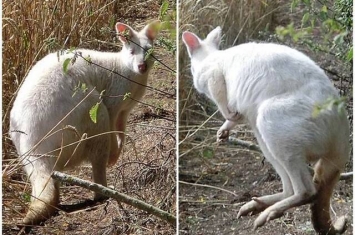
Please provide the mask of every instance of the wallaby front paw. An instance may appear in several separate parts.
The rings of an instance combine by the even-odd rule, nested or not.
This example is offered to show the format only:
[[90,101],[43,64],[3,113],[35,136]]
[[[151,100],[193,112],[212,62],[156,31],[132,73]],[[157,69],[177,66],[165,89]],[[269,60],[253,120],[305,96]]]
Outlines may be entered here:
[[217,131],[217,142],[222,142],[227,140],[229,136],[229,130],[221,130],[221,129]]

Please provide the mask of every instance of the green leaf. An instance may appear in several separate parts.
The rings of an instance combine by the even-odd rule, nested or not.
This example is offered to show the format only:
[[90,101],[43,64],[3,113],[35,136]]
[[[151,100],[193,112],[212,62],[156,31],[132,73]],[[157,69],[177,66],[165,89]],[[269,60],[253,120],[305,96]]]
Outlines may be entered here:
[[326,5],[323,5],[321,9],[321,12],[327,13],[328,11],[328,9]]
[[318,117],[318,116],[320,113],[322,109],[323,108],[318,105],[314,107],[313,110],[312,114],[312,118],[314,118]]
[[23,193],[22,198],[23,196],[23,198],[26,202],[30,202],[31,200],[31,195],[27,193]]
[[293,12],[293,11],[298,4],[299,4],[299,0],[293,0],[291,4],[291,12]]
[[345,109],[345,101],[340,101],[340,104],[339,102],[337,109],[338,107],[338,112],[339,114],[343,114]]
[[70,48],[67,52],[67,54],[71,53],[75,53],[73,52],[77,49],[74,47],[70,47]]
[[346,59],[349,61],[353,60],[353,47],[351,47],[347,53]]
[[123,100],[124,100],[128,99],[131,95],[131,93],[129,92],[125,94]]
[[169,6],[169,2],[166,0],[164,0],[160,8],[159,14],[159,18],[162,19],[167,13],[168,8]]
[[310,6],[310,0],[302,0],[302,2],[308,6]]
[[202,152],[204,158],[210,159],[213,158],[214,154],[214,152],[212,148],[204,148],[203,150],[203,154]]
[[89,54],[88,56],[84,58],[88,64],[92,64],[92,60]]
[[173,27],[171,27],[171,23],[168,21],[164,21],[162,22],[160,27],[162,27],[159,29],[164,30],[169,30]]
[[70,64],[71,58],[68,58],[64,60],[63,65],[63,69],[64,73],[67,73],[69,64]]
[[153,48],[151,48],[145,52],[144,62],[145,61],[147,61],[152,54],[153,52]]
[[320,15],[319,13],[321,20],[325,20],[329,18],[328,15],[328,10],[326,5],[323,5],[320,11]]
[[308,12],[304,14],[302,20],[302,27],[309,21],[310,15]]
[[99,106],[101,102],[96,103],[91,109],[90,108],[89,114],[92,121],[93,122],[96,124],[97,122],[97,115],[99,107]]
[[82,83],[81,86],[81,90],[84,92],[86,92],[88,88],[87,87],[86,83]]

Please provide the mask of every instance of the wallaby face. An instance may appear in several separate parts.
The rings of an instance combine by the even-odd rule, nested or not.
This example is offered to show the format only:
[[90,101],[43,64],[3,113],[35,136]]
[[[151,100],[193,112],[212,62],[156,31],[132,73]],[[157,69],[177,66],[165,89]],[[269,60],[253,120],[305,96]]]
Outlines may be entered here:
[[146,56],[149,50],[152,48],[153,40],[156,36],[156,31],[151,28],[156,27],[156,26],[152,24],[147,26],[139,32],[137,32],[127,25],[120,23],[116,23],[116,31],[120,40],[123,44],[123,47],[121,53],[124,54],[125,59],[124,62],[127,67],[131,68],[131,70],[139,74],[142,74],[146,72],[148,68],[148,62],[151,67],[152,62],[147,60]]
[[[68,58],[73,58],[73,54],[52,53],[40,60],[31,70],[19,90],[10,114],[10,136],[17,150],[21,162],[32,186],[32,196],[29,210],[23,221],[24,224],[37,224],[53,215],[59,202],[59,184],[50,177],[53,170],[60,171],[78,166],[83,162],[91,162],[93,182],[106,186],[106,167],[116,163],[123,148],[127,119],[132,109],[144,94],[149,71],[152,66],[153,61],[145,58],[145,50],[151,48],[158,32],[158,22],[153,22],[144,27],[139,33],[123,23],[116,23],[116,30],[123,45],[122,52],[101,52],[83,49],[76,50],[80,56],[69,66],[67,72],[63,71],[63,62]],[[97,123],[93,122],[89,114],[92,107],[99,102],[97,114]],[[85,84],[86,89],[77,89],[81,84]],[[103,198],[103,195],[95,194],[95,199]],[[129,93],[129,99],[122,98]],[[89,57],[92,63],[85,61]],[[103,91],[105,96],[100,98]]]
[[[229,131],[242,119],[248,122],[256,137],[263,154],[281,177],[283,188],[282,193],[252,198],[252,200],[241,207],[237,217],[260,213],[254,223],[255,229],[263,225],[268,221],[280,217],[290,208],[311,203],[312,221],[314,228],[319,235],[344,233],[346,226],[346,217],[342,216],[332,222],[329,211],[332,192],[349,157],[349,124],[345,109],[338,111],[338,106],[323,111],[315,117],[313,111],[317,105],[326,103],[331,99],[339,99],[339,95],[327,76],[311,59],[298,51],[285,46],[268,43],[246,43],[224,50],[218,50],[220,39],[220,28],[216,27],[204,40],[189,32],[184,32],[182,38],[191,60],[191,68],[195,88],[200,92],[208,96],[217,106],[226,121],[217,132],[217,141],[222,141],[228,138]],[[308,168],[308,163],[315,163],[313,180]]]

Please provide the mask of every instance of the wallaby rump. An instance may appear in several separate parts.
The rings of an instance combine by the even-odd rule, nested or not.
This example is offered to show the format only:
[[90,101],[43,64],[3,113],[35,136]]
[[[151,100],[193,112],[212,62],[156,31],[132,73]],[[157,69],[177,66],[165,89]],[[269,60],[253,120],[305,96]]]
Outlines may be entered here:
[[[195,88],[201,93],[206,94],[216,105],[226,120],[217,133],[217,142],[228,138],[229,131],[241,120],[246,121],[252,128],[262,152],[281,177],[283,188],[281,193],[254,198],[249,202],[242,206],[237,217],[261,212],[255,221],[254,228],[260,227],[268,221],[282,216],[286,210],[298,206],[311,203],[313,225],[318,234],[337,234],[345,231],[345,217],[340,217],[333,224],[329,213],[330,199],[335,185],[349,157],[349,124],[345,109],[337,107],[326,108],[315,114],[314,110],[318,105],[322,106],[332,99],[339,99],[339,94],[327,76],[309,57],[298,51],[285,46],[269,43],[246,43],[224,50],[218,50],[221,38],[221,28],[217,27],[203,40],[194,34],[187,31],[183,33],[182,38],[191,60],[191,69]],[[308,163],[315,163],[315,172],[313,179],[308,167]]]
[[[85,161],[92,163],[93,181],[106,186],[106,165],[114,165],[117,161],[123,146],[128,115],[137,102],[144,94],[149,72],[154,62],[146,56],[156,37],[159,23],[156,21],[144,27],[141,31],[137,32],[128,25],[121,23],[116,23],[116,30],[123,45],[121,52],[103,52],[81,49],[59,53],[51,53],[38,62],[33,67],[19,90],[10,114],[10,136],[17,150],[21,162],[32,186],[31,203],[27,214],[23,221],[26,224],[37,224],[53,215],[59,202],[59,184],[50,177],[53,170],[63,170],[74,167]],[[96,115],[96,124],[89,113],[96,104],[99,104]],[[64,65],[68,58],[70,62],[65,72]],[[103,195],[95,194],[95,199],[103,198]]]

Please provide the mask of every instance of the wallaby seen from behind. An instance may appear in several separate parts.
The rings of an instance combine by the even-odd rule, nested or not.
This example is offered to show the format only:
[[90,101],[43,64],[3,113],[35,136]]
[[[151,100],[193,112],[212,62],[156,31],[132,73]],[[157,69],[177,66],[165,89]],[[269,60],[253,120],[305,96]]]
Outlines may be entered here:
[[[145,93],[149,70],[152,68],[154,61],[146,54],[152,47],[158,32],[159,23],[155,20],[138,32],[125,24],[118,22],[115,26],[119,39],[123,44],[122,50],[118,52],[103,52],[81,49],[64,53],[53,53],[48,55],[34,65],[19,90],[10,114],[10,135],[18,153],[21,162],[32,186],[31,202],[28,212],[23,221],[26,224],[37,224],[53,215],[59,202],[59,184],[50,177],[53,170],[61,171],[78,165],[83,162],[90,162],[92,166],[93,181],[102,185],[106,186],[106,165],[115,165],[121,152],[125,138],[125,130],[128,116],[132,109]],[[96,114],[95,124],[89,114],[95,104],[99,104]],[[68,58],[71,60],[65,72],[64,65]],[[103,198],[103,195],[95,194],[95,199]]]
[[[281,193],[254,198],[249,202],[242,206],[237,217],[260,213],[254,223],[254,228],[264,225],[267,221],[281,217],[288,209],[309,203],[311,204],[312,220],[313,225],[318,234],[333,234],[344,233],[346,226],[346,217],[342,216],[332,222],[330,215],[330,201],[333,190],[349,158],[349,124],[345,109],[335,105],[328,109],[322,109],[316,116],[314,111],[317,106],[321,106],[333,99],[339,99],[339,94],[326,74],[309,57],[298,51],[285,46],[268,43],[246,43],[224,50],[218,50],[221,39],[221,28],[217,27],[203,40],[194,34],[187,31],[183,33],[182,38],[191,60],[191,70],[195,88],[209,97],[217,106],[219,110],[226,120],[217,133],[217,142],[228,138],[229,132],[242,119],[250,125],[257,139],[259,145],[264,155],[281,177],[283,188]],[[314,163],[314,174],[313,179],[308,167],[308,163]]]

